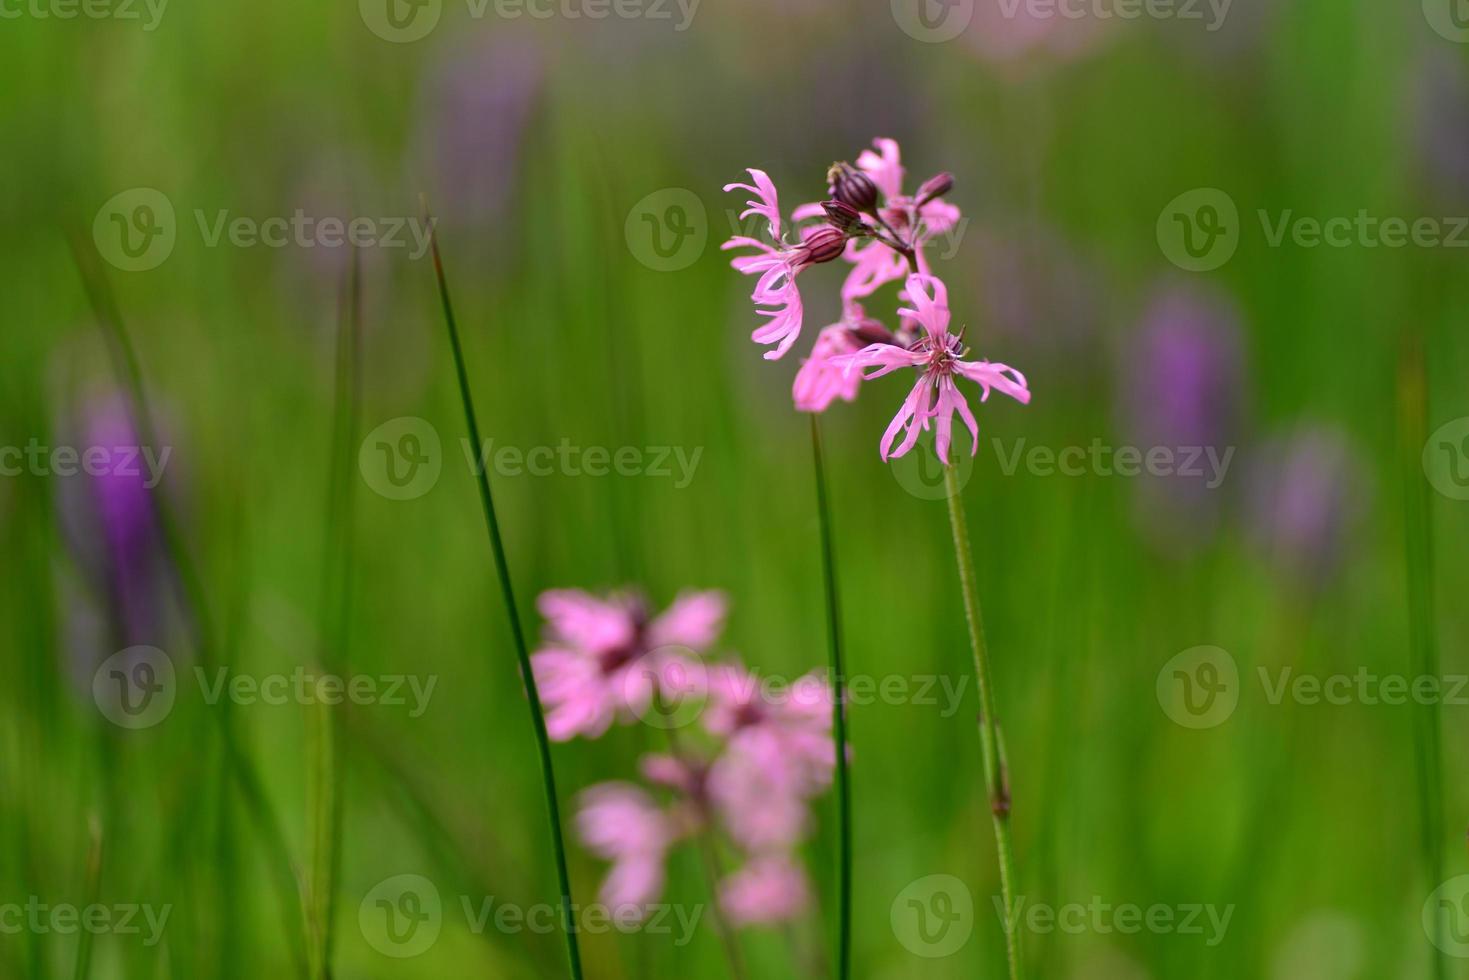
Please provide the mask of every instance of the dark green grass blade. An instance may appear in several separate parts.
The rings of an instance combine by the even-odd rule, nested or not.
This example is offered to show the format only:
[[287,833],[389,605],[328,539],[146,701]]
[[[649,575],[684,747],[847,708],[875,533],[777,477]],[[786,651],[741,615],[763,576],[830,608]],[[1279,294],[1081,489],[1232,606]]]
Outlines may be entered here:
[[852,890],[852,823],[847,751],[845,696],[845,678],[840,609],[833,535],[822,442],[817,414],[811,413],[810,419],[817,508],[819,517],[831,670],[834,688],[833,729],[836,754],[835,781],[839,813],[838,840],[838,903],[837,980],[847,980],[850,975]]
[[[514,593],[488,475],[489,467],[477,467],[477,482],[492,552],[532,717],[545,792],[549,826],[556,863],[569,969],[572,980],[582,980],[582,969],[573,916],[569,871],[547,728]],[[435,229],[430,232],[431,250],[439,295],[452,350],[458,384],[472,446],[483,446],[459,336],[444,272]],[[428,226],[433,229],[433,220],[429,217]]]

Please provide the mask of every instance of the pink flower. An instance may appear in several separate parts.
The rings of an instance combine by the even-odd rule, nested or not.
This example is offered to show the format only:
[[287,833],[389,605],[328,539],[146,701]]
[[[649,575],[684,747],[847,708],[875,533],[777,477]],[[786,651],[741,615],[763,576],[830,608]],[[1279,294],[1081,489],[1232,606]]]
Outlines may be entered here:
[[792,846],[804,836],[809,824],[807,801],[830,784],[836,754],[831,737],[832,697],[830,686],[818,673],[808,674],[783,691],[767,691],[758,678],[737,666],[723,665],[710,669],[708,680],[709,702],[703,717],[706,730],[726,742],[726,749],[710,768],[706,790],[731,836],[743,846],[753,850]]
[[[934,276],[918,274],[909,277],[905,288],[912,307],[899,310],[899,317],[921,326],[925,335],[908,348],[890,344],[873,344],[856,353],[833,359],[846,370],[876,368],[864,377],[872,379],[905,367],[920,368],[921,375],[881,439],[880,450],[883,459],[906,454],[913,448],[920,433],[933,425],[939,459],[948,462],[954,412],[958,413],[974,437],[970,453],[978,451],[978,427],[970,408],[955,383],[955,374],[981,385],[983,402],[994,388],[1026,405],[1031,397],[1024,375],[1009,366],[985,361],[966,361],[962,337],[948,333],[950,315],[945,284]],[[891,445],[901,430],[905,434],[896,449]]]
[[649,794],[631,783],[602,783],[582,793],[576,824],[584,844],[598,856],[613,863],[600,892],[600,900],[614,910],[635,907],[641,910],[661,895],[665,881],[665,861],[668,850],[681,835],[677,822],[661,809]]
[[909,228],[913,228],[913,244],[917,247],[954,227],[960,218],[959,209],[935,196],[930,199],[921,187],[919,197],[904,196],[902,187],[905,171],[902,165],[899,145],[893,139],[881,138],[874,141],[875,150],[864,150],[857,159],[857,167],[870,176],[885,199],[878,213],[898,231],[905,234]]
[[793,397],[797,411],[822,412],[837,398],[850,402],[856,398],[862,376],[844,370],[834,359],[858,351],[867,344],[896,342],[895,336],[878,320],[867,317],[861,304],[846,303],[842,320],[825,328],[819,333],[810,356],[804,360],[793,384]]
[[745,190],[755,196],[740,215],[741,219],[754,215],[765,218],[772,243],[741,235],[732,236],[721,249],[752,248],[756,253],[735,257],[730,265],[742,274],[759,276],[751,296],[759,314],[770,321],[752,332],[752,339],[759,344],[777,346],[763,356],[767,359],[777,359],[784,355],[798,338],[803,323],[803,304],[796,280],[800,272],[811,265],[832,260],[842,255],[848,236],[830,225],[814,227],[805,231],[799,244],[788,245],[782,235],[782,221],[776,189],[765,171],[749,168],[753,184],[730,183],[724,186],[724,191]]
[[580,734],[594,739],[605,733],[614,720],[629,723],[645,713],[668,679],[693,675],[684,648],[699,652],[713,643],[722,627],[726,605],[719,592],[686,592],[661,616],[649,619],[644,601],[630,594],[603,599],[575,590],[552,590],[541,595],[537,606],[548,621],[546,645],[532,656],[532,667],[540,697],[546,709],[547,728],[552,740],[567,741]]
[[831,363],[833,357],[856,352],[861,347],[846,323],[840,322],[826,327],[819,333],[809,357],[804,360],[794,380],[792,392],[796,410],[807,412],[822,412],[837,398],[850,402],[855,399],[862,378]]
[[793,920],[803,913],[810,901],[810,890],[805,872],[786,855],[757,857],[743,868],[721,882],[719,900],[726,915],[734,926],[767,925]]

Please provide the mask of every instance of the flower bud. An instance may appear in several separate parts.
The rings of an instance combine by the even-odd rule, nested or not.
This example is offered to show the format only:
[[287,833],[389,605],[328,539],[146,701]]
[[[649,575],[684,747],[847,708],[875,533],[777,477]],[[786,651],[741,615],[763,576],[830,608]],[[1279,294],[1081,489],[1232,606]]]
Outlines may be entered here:
[[832,226],[823,226],[814,229],[803,239],[803,247],[806,251],[805,262],[809,264],[817,264],[831,261],[839,257],[844,251],[847,239],[846,233]]
[[860,234],[863,227],[861,215],[856,209],[840,201],[834,200],[828,200],[821,204],[831,225],[847,234]]
[[923,183],[919,188],[916,198],[916,204],[920,206],[936,198],[944,196],[953,188],[954,182],[952,174],[948,172],[941,172]]
[[848,334],[859,347],[863,347],[873,344],[894,344],[897,338],[889,329],[878,320],[870,318],[866,318],[857,324],[849,328]]
[[831,195],[834,199],[860,212],[874,213],[876,209],[879,195],[878,187],[867,174],[844,162],[833,163],[827,175]]

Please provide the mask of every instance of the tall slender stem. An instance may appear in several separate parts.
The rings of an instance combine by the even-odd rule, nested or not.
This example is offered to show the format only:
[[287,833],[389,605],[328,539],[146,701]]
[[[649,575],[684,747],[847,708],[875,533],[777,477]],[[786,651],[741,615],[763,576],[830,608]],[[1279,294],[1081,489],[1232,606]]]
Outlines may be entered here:
[[1012,835],[1009,819],[1011,803],[1008,778],[997,720],[974,563],[956,468],[945,461],[944,471],[949,514],[981,705],[980,728],[984,771],[997,848],[1005,923],[1007,956],[1010,980],[1018,980],[1022,976],[1018,918],[1014,897],[1016,880]]
[[[542,776],[561,898],[562,916],[570,975],[575,980],[583,980],[582,966],[573,917],[570,878],[548,732],[515,597],[486,467],[477,467],[477,481],[488,534],[522,677],[527,691]],[[438,290],[451,345],[471,446],[482,445],[465,362],[439,250],[436,231],[431,231],[430,240]]]
[[823,447],[817,413],[810,413],[810,420],[817,507],[819,518],[828,625],[829,657],[833,683],[833,731],[835,747],[835,783],[838,805],[838,901],[837,980],[846,980],[850,977],[852,886],[852,836],[850,792],[847,751],[845,679],[839,599],[830,508],[825,472]]
[[[1420,461],[1421,448],[1428,440],[1428,391],[1422,330],[1412,330],[1400,357],[1398,422],[1401,463],[1404,476],[1405,535],[1404,539],[1409,613],[1409,661],[1411,677],[1439,676],[1439,658],[1435,622],[1436,615],[1433,588],[1433,553],[1432,512],[1429,486],[1423,477]],[[1413,709],[1412,724],[1420,824],[1420,855],[1428,889],[1438,888],[1444,879],[1441,720],[1438,703],[1420,703]],[[1444,980],[1449,974],[1443,931],[1444,916],[1434,917],[1433,978]]]
[[[352,448],[356,442],[361,396],[361,311],[360,256],[354,247],[345,279],[338,316],[332,431],[320,593],[322,626],[321,662],[338,676],[345,670],[350,619],[353,522]],[[336,892],[341,860],[345,773],[343,757],[347,746],[339,707],[320,698],[309,726],[314,751],[312,766],[312,857],[310,889],[314,945],[311,959],[312,977],[327,980],[332,976]]]

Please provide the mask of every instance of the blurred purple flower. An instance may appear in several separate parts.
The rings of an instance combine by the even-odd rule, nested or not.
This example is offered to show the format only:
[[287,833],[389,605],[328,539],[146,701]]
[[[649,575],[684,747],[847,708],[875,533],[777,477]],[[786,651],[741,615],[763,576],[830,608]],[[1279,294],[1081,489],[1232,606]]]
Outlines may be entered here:
[[161,490],[152,484],[157,466],[168,461],[161,447],[147,447],[151,457],[143,457],[125,398],[116,393],[97,394],[84,402],[78,416],[60,431],[85,459],[89,451],[101,450],[107,465],[79,469],[74,477],[54,475],[59,526],[87,587],[72,596],[74,670],[86,677],[99,661],[119,649],[140,644],[163,645],[167,604],[167,564],[151,495]]
[[1465,201],[1469,180],[1469,76],[1455,57],[1445,54],[1425,59],[1415,92],[1416,103],[1412,117],[1416,120],[1416,135],[1424,179],[1431,189],[1445,200],[1457,203]]
[[1280,572],[1305,585],[1321,585],[1340,566],[1351,527],[1365,501],[1364,472],[1347,437],[1334,427],[1305,427],[1267,443],[1253,465],[1249,488],[1248,515],[1253,538]]
[[[1197,538],[1215,529],[1220,510],[1223,474],[1208,465],[1209,453],[1222,462],[1233,451],[1238,433],[1243,375],[1238,311],[1228,299],[1184,285],[1171,285],[1158,289],[1145,311],[1136,336],[1127,344],[1121,379],[1123,424],[1129,441],[1146,455],[1151,448],[1171,450],[1170,474],[1149,474],[1141,483],[1140,503],[1149,530],[1167,539]],[[1196,448],[1204,454],[1191,461],[1187,458]]]
[[425,147],[429,158],[420,162],[433,181],[430,204],[442,218],[480,226],[500,219],[515,191],[522,135],[536,105],[544,78],[544,61],[541,51],[527,35],[501,35],[485,40],[476,40],[448,58],[426,81],[419,111],[425,127],[415,145]]

